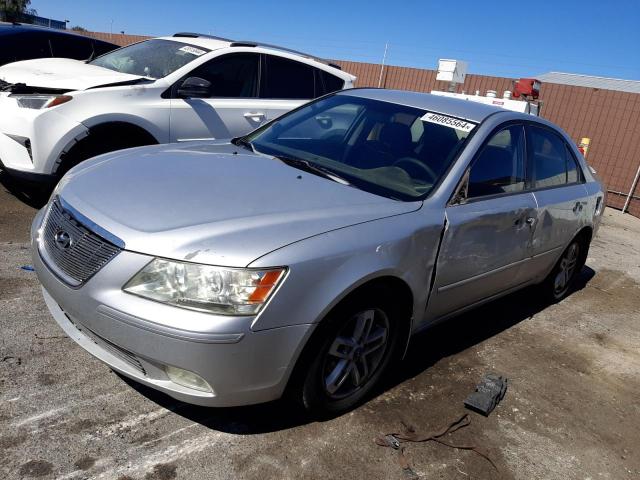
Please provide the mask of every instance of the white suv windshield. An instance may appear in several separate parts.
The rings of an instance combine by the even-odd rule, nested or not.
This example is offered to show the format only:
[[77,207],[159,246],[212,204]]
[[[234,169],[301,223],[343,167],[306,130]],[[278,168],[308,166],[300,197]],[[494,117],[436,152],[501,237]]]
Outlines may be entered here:
[[157,79],[167,76],[179,68],[211,51],[203,47],[195,46],[180,42],[160,39],[153,39],[125,47],[106,54],[93,60],[90,64],[95,65],[119,72]]

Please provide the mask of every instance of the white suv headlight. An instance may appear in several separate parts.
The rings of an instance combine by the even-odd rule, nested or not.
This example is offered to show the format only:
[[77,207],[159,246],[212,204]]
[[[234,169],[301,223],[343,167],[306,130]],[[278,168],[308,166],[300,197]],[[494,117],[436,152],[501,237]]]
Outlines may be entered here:
[[167,260],[156,258],[139,271],[122,289],[126,292],[160,302],[184,308],[224,315],[254,315],[260,311],[284,276],[285,268],[279,268],[263,270],[230,268]]
[[68,95],[55,95],[33,94],[13,94],[9,96],[15,99],[21,108],[37,109],[50,108],[67,102],[73,99],[73,97]]

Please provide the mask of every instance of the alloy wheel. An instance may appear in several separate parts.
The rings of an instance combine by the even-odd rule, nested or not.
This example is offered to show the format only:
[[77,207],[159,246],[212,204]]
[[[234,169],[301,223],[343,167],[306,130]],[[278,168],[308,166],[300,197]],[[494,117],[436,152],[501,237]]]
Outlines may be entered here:
[[574,241],[565,252],[560,261],[557,273],[554,280],[554,294],[560,297],[569,286],[574,275],[579,258],[579,252],[580,248],[578,243]]
[[389,320],[385,312],[379,309],[367,309],[352,316],[335,338],[329,348],[323,361],[322,374],[323,387],[327,396],[333,399],[340,399],[348,397],[366,385],[381,364],[388,346],[389,330]]

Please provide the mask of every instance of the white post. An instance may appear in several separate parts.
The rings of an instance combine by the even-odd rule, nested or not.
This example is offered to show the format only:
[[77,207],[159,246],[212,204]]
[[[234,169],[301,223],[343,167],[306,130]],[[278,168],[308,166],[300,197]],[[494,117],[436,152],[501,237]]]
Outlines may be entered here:
[[383,70],[384,72],[385,63],[387,54],[388,46],[388,41],[385,45],[385,48],[379,76],[378,88],[381,88],[382,84]]
[[639,164],[635,177],[633,181],[626,200],[624,205],[622,209],[622,213],[626,213],[625,212],[629,204],[634,192],[638,182],[640,175],[640,166]]

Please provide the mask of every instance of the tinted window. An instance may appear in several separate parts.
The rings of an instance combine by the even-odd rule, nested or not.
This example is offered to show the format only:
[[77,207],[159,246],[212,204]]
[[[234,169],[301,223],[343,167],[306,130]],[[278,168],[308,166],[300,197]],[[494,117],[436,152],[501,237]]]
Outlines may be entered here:
[[90,59],[93,53],[92,40],[79,37],[64,35],[53,35],[50,39],[52,49],[54,57],[58,57],[71,58],[81,60],[86,60]]
[[522,126],[515,125],[497,132],[483,148],[470,170],[468,198],[522,191],[525,185],[524,164],[524,130]]
[[52,57],[50,44],[47,37],[40,32],[34,32],[32,33],[20,33],[15,35],[5,36],[2,40],[2,56],[7,55],[5,62],[10,62],[30,59]]
[[265,55],[265,72],[262,77],[263,86],[261,95],[263,98],[282,99],[311,99],[315,97],[315,81],[314,68],[305,64],[285,58],[269,55]]
[[295,165],[295,160],[301,160],[319,169],[331,172],[346,180],[354,187],[376,194],[402,200],[413,200],[427,196],[440,180],[464,145],[467,137],[475,125],[467,123],[470,127],[469,132],[424,120],[425,110],[397,104],[347,95],[333,95],[313,103],[280,118],[266,127],[247,136],[256,151],[281,158],[283,162]]
[[567,163],[568,161],[565,143],[560,136],[547,129],[536,127],[530,127],[531,148],[532,156],[531,160],[534,178],[534,184],[535,188],[543,188],[566,184],[567,182]]
[[259,55],[251,53],[239,53],[226,55],[216,58],[197,68],[188,75],[203,78],[211,82],[212,98],[232,98],[255,97],[258,83]]
[[325,71],[316,68],[317,79],[316,80],[316,90],[315,95],[316,97],[320,96],[336,91],[341,90],[344,86],[344,80],[341,79]]
[[581,181],[581,177],[578,165],[574,156],[567,145],[565,144],[566,151],[567,165],[567,183],[575,183]]

